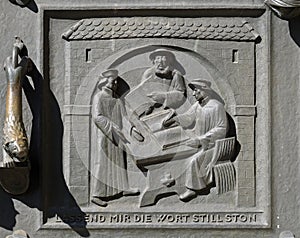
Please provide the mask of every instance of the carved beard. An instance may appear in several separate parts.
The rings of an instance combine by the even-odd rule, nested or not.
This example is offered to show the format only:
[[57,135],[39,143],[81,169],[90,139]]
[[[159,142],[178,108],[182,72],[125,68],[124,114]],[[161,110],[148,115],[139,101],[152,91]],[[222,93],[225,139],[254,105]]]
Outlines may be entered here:
[[172,76],[172,72],[169,66],[165,67],[167,68],[161,69],[160,69],[156,67],[155,69],[155,73],[158,77],[165,78],[170,78],[168,77]]

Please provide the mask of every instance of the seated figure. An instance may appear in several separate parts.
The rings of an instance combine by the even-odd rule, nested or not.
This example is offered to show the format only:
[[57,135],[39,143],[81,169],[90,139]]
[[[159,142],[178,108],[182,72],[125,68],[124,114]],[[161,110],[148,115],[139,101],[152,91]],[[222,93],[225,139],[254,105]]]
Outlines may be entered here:
[[189,147],[198,148],[200,149],[194,154],[190,156],[188,166],[185,172],[185,184],[186,191],[180,195],[180,200],[186,200],[191,198],[197,194],[201,190],[207,187],[212,181],[212,166],[213,168],[212,160],[214,148],[216,140],[225,138],[228,128],[228,123],[226,113],[223,104],[211,97],[209,92],[211,91],[211,83],[207,80],[196,79],[187,85],[193,90],[193,95],[197,101],[196,101],[186,113],[176,116],[165,122],[165,124],[170,125],[176,122],[180,124],[185,129],[191,129],[190,132],[191,138],[186,143]]
[[[148,135],[149,139],[148,141],[152,141],[152,144],[145,142],[144,145],[137,144],[137,146],[143,147],[141,157],[149,157],[153,153],[145,153],[153,150],[148,147],[157,147],[157,156],[161,155],[165,152],[162,151],[164,147],[168,147],[170,144],[179,143],[186,139],[184,131],[179,127],[170,129],[168,126],[164,126],[163,122],[176,115],[176,110],[185,102],[186,96],[186,88],[184,79],[182,75],[174,66],[175,62],[177,61],[175,55],[170,51],[163,49],[157,49],[150,53],[149,58],[153,65],[144,71],[140,84],[138,85],[126,95],[126,100],[129,113],[132,119],[132,115],[136,115],[142,126],[144,134]],[[174,127],[175,123],[171,125]],[[155,145],[153,141],[157,142]]]
[[180,72],[174,68],[173,64],[176,60],[175,55],[170,51],[162,49],[157,49],[151,53],[149,57],[152,62],[153,66],[144,71],[142,76],[141,83],[134,88],[126,97],[133,111],[140,117],[151,114],[158,109],[160,111],[169,108],[175,109],[181,106],[185,100],[186,89],[184,79]]

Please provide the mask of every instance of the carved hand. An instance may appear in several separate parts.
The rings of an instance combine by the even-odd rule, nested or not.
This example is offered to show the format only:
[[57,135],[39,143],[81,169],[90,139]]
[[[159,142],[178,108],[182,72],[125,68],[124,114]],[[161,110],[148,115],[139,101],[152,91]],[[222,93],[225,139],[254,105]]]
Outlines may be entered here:
[[210,139],[205,137],[201,137],[199,138],[198,138],[200,142],[201,146],[205,151],[209,146]]
[[163,126],[165,127],[169,127],[173,124],[177,122],[178,124],[178,118],[176,117],[172,117],[174,118],[171,118],[163,122]]
[[158,103],[163,104],[164,100],[165,102],[166,96],[164,93],[157,92],[153,92],[149,94],[147,94],[147,97],[149,97]]
[[124,135],[119,129],[117,129],[113,130],[114,133],[119,139],[123,141],[123,143],[129,143],[129,142]]
[[133,126],[131,133],[132,135],[137,141],[142,142],[144,141],[144,136],[134,127]]
[[198,138],[194,138],[189,140],[186,142],[186,145],[194,148],[200,148],[201,147],[201,143],[199,139]]
[[144,113],[146,114],[144,115],[148,115],[152,113],[154,109],[154,106],[150,106]]
[[7,80],[11,83],[15,83],[21,80],[28,72],[32,67],[31,68],[32,64],[31,61],[28,57],[24,56],[19,63],[15,66],[14,64],[14,60],[12,57],[8,57],[4,65],[4,68],[6,72],[7,76]]
[[200,137],[201,138],[193,138],[186,142],[186,146],[187,145],[194,148],[198,148],[202,147],[205,151],[208,147],[209,143],[209,139]]

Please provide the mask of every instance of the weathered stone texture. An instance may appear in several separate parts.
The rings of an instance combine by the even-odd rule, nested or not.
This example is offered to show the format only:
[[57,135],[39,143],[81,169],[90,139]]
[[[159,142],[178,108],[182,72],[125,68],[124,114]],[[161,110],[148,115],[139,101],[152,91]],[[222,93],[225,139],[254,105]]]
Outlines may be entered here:
[[[237,131],[244,131],[237,136],[242,145],[240,153],[236,162],[239,168],[237,179],[240,196],[237,204],[248,204],[250,208],[255,204],[270,206],[272,227],[268,229],[190,229],[115,229],[89,230],[90,237],[176,237],[191,238],[224,237],[233,238],[237,237],[272,238],[278,237],[282,231],[290,230],[296,237],[300,236],[300,192],[299,188],[300,178],[300,147],[299,143],[300,119],[300,53],[299,18],[285,21],[276,17],[265,9],[262,0],[232,0],[228,1],[216,0],[203,3],[198,1],[140,1],[136,0],[126,1],[116,0],[113,8],[149,7],[190,8],[200,5],[209,8],[221,6],[239,6],[244,9],[253,7],[263,9],[261,14],[247,20],[262,37],[259,48],[243,47],[244,42],[239,42],[239,64],[232,64],[232,46],[234,42],[223,42],[228,48],[217,49],[208,41],[195,43],[185,39],[180,42],[175,39],[168,39],[168,45],[184,46],[211,58],[214,63],[222,62],[226,77],[231,79],[230,86],[238,91],[241,87],[252,88],[241,95],[235,95],[240,108],[232,108],[232,116],[235,112],[238,118],[235,120]],[[70,206],[75,199],[78,204],[87,204],[88,197],[73,197],[69,194],[87,194],[87,176],[85,167],[80,160],[75,143],[79,138],[74,136],[73,123],[83,124],[78,129],[83,138],[88,138],[85,126],[89,119],[81,116],[87,114],[86,109],[63,108],[65,104],[69,105],[73,103],[84,76],[93,70],[91,62],[86,62],[86,50],[76,49],[76,42],[65,42],[60,35],[82,18],[61,25],[50,22],[52,45],[49,66],[49,75],[53,76],[48,83],[55,99],[53,103],[50,92],[46,93],[43,111],[48,115],[55,113],[63,118],[64,136],[61,131],[50,130],[56,127],[51,123],[59,123],[59,118],[55,121],[48,119],[43,121],[43,131],[57,136],[56,141],[61,142],[60,147],[53,143],[47,144],[47,134],[43,140],[43,148],[50,152],[50,159],[57,162],[46,168],[33,169],[35,184],[24,196],[11,197],[0,189],[0,236],[4,237],[12,234],[12,230],[23,229],[33,238],[87,237],[87,231],[67,225],[67,229],[40,229],[41,214],[50,203],[59,206]],[[40,15],[29,10],[12,5],[9,1],[3,0],[0,3],[0,49],[2,61],[11,53],[11,46],[15,35],[21,36],[28,48],[30,56],[41,71],[47,69],[42,64],[41,46],[39,41],[40,31]],[[268,143],[271,145],[269,155],[264,160],[270,160],[270,174],[264,174],[264,178],[271,176],[271,203],[266,205],[262,199],[257,199],[257,193],[264,193],[264,188],[268,186],[264,179],[255,177],[261,170],[260,166],[264,161],[256,161],[264,152]],[[122,39],[118,44],[113,40],[93,49],[88,59],[93,63],[98,63],[103,58],[109,57],[112,53],[128,49],[127,39]],[[110,10],[112,2],[108,0],[99,1],[93,0],[80,1],[54,0],[50,2],[46,0],[35,0],[38,7],[49,4],[62,6],[66,9],[79,4],[83,8],[101,5]],[[0,122],[3,122],[5,106],[5,77],[3,69],[0,73]],[[232,199],[235,195],[230,193],[218,198],[213,192],[202,201],[222,204],[226,200]],[[269,143],[252,134],[253,129],[263,131],[266,126],[271,129]],[[30,110],[25,102],[24,120],[26,128],[30,128],[31,116]],[[239,78],[231,78],[236,67],[241,67],[240,77],[244,79],[242,84],[237,85]],[[70,40],[82,35],[76,33],[80,26],[66,37]],[[257,69],[249,66],[255,59],[268,65],[257,65]],[[257,40],[256,36],[248,29],[246,40]],[[147,45],[147,40],[135,39],[135,46]],[[87,144],[80,143],[80,151],[88,155]],[[44,191],[52,185],[52,193],[47,197],[43,197]],[[67,170],[71,165],[77,168],[80,174]],[[77,112],[74,121],[68,116],[68,112]],[[269,98],[264,96],[263,89],[269,87]],[[62,175],[64,170],[65,181],[56,180],[58,175]],[[62,60],[65,56],[69,59],[74,59],[71,64],[63,65],[69,61]],[[61,158],[64,151],[64,158],[71,158],[62,165]],[[267,121],[261,116],[270,113],[271,119]],[[67,45],[71,48],[69,52],[60,51]],[[123,36],[127,32],[122,30],[122,34],[116,33],[115,38]],[[165,44],[164,39],[157,39],[156,44]],[[265,82],[254,82],[262,78],[268,78]],[[92,37],[103,37],[97,31]],[[69,79],[69,83],[64,85],[63,77]],[[43,155],[39,155],[39,160],[45,164]],[[255,97],[249,92],[256,87]],[[54,112],[53,105],[57,105],[56,109],[62,114]],[[246,31],[244,22],[240,32]],[[215,27],[213,31],[218,33],[219,27]],[[204,37],[199,32],[199,39]],[[88,45],[88,50],[95,45]],[[255,49],[257,58],[253,57]],[[174,34],[167,31],[163,34]],[[253,123],[256,117],[258,124]],[[184,38],[185,31],[180,34]],[[77,95],[83,98],[87,95]],[[249,128],[251,124],[256,128]],[[65,140],[62,144],[62,135]],[[263,186],[256,187],[257,183]],[[254,142],[257,149],[255,153]],[[269,73],[269,77],[263,77]],[[255,80],[252,74],[256,74]],[[261,135],[265,138],[269,135]]]

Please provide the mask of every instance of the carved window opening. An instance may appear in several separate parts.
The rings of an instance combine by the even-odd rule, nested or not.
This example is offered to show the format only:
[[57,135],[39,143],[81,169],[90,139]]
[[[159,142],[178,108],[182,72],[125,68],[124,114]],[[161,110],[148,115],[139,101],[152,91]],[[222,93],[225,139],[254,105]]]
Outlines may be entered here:
[[91,63],[91,56],[92,50],[89,48],[88,47],[85,51],[85,59],[87,63]]
[[239,59],[239,53],[237,49],[233,49],[232,52],[232,62],[234,63],[238,63]]

